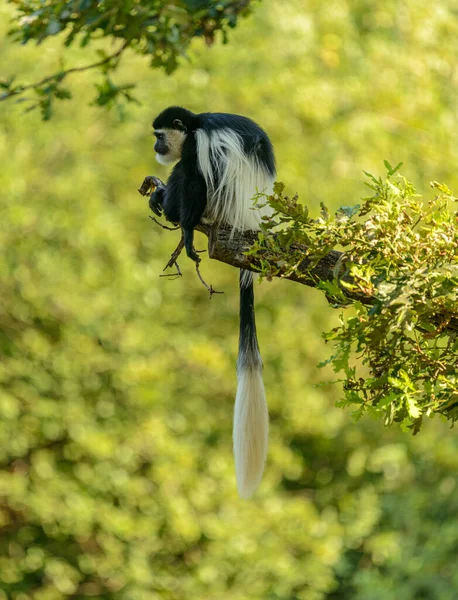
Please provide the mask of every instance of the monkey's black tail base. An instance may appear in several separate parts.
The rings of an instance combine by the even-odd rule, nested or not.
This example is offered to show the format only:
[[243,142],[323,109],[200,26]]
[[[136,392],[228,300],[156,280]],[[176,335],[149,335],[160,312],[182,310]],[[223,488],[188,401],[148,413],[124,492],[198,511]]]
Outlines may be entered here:
[[268,438],[268,412],[262,376],[262,360],[260,355],[256,332],[254,304],[253,275],[250,271],[240,270],[240,327],[239,350],[237,365],[238,384],[234,412],[233,435],[233,443],[238,491],[241,498],[249,498],[258,486],[262,477],[267,452]]

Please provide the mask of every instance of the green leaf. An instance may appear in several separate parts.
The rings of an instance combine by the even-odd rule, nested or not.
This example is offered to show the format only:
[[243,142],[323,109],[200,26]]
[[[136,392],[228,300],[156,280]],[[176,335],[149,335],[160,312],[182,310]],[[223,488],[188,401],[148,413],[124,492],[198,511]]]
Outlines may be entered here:
[[420,411],[414,399],[409,395],[406,398],[409,415],[414,419],[418,419],[420,416]]

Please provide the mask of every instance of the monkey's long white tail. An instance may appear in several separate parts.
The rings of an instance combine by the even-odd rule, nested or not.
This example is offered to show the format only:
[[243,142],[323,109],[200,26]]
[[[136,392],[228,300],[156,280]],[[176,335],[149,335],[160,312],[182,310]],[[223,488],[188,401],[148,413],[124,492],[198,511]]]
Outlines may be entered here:
[[233,430],[233,443],[238,491],[241,498],[249,498],[253,493],[261,481],[267,452],[268,440],[268,412],[262,376],[262,363],[257,340],[254,307],[253,278],[251,272],[240,270],[240,328],[239,351],[237,365],[238,385],[235,404]]

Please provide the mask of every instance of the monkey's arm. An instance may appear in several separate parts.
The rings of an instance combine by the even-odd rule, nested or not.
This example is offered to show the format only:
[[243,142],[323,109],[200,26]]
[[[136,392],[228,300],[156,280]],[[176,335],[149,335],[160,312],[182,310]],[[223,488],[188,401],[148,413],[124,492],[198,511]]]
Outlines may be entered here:
[[156,188],[151,194],[149,200],[149,207],[156,215],[161,216],[163,209],[167,218],[173,222],[180,223],[183,231],[183,240],[187,255],[197,263],[201,261],[193,246],[194,228],[199,225],[206,206],[207,191],[205,182],[200,173],[195,172],[187,175],[188,184],[184,190],[181,184],[182,178],[170,176],[167,186],[158,178],[150,176],[146,178],[138,191],[145,196],[152,187]]

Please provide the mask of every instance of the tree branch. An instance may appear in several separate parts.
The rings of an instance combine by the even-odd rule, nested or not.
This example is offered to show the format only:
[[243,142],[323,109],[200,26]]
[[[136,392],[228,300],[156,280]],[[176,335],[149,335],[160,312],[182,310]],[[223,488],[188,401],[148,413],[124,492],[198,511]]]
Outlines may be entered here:
[[[199,225],[196,229],[209,237],[208,249],[209,257],[235,267],[255,271],[260,267],[260,261],[244,254],[258,240],[258,233],[250,231],[241,232],[231,236],[231,229],[227,227],[203,225]],[[311,268],[312,260],[306,257],[307,253],[307,247],[296,244],[292,250],[302,252],[305,258],[297,265],[294,271],[290,272],[290,265],[286,265],[273,276],[290,280],[311,287],[317,287],[320,282],[327,281],[331,282],[338,279],[339,283],[343,281],[351,284],[353,281],[345,267],[345,253],[333,250],[323,257]],[[447,330],[458,332],[458,319],[448,314],[437,314],[433,320],[437,325],[438,331]],[[356,300],[366,304],[373,304],[373,299],[370,295],[354,293],[345,287],[341,287],[342,292],[348,299],[349,303]],[[263,260],[269,261],[267,253]],[[278,271],[277,264],[275,270]]]
[[0,95],[0,101],[6,100],[32,89],[38,89],[47,83],[52,82],[56,82],[60,83],[69,75],[77,72],[81,72],[103,66],[121,55],[128,46],[128,42],[126,40],[117,51],[101,60],[84,66],[70,68],[64,71],[62,71],[46,77],[39,81],[28,85],[19,86]]
[[[195,229],[208,236],[208,253],[209,257],[232,266],[256,272],[261,269],[261,260],[245,254],[258,239],[258,232],[252,231],[233,233],[231,228],[226,226],[200,224]],[[312,259],[307,256],[307,249],[305,245],[296,244],[291,247],[291,251],[302,253],[304,257],[291,271],[291,264],[280,268],[274,264],[275,270],[273,276],[293,281],[311,287],[318,287],[320,282],[346,282],[350,284],[354,281],[345,267],[345,253],[333,250],[319,260],[313,265]],[[446,330],[458,332],[458,320],[454,315],[446,314],[436,314],[432,320],[437,326],[437,333]],[[374,298],[367,294],[355,293],[341,285],[341,291],[348,300],[349,304],[356,300],[367,305],[373,304]],[[145,178],[144,183],[138,191],[143,195],[147,194],[148,189],[152,184],[152,178]],[[165,186],[159,179],[155,178],[154,186]],[[269,262],[268,249],[262,258],[264,262]],[[331,303],[335,304],[335,300],[329,299]]]

